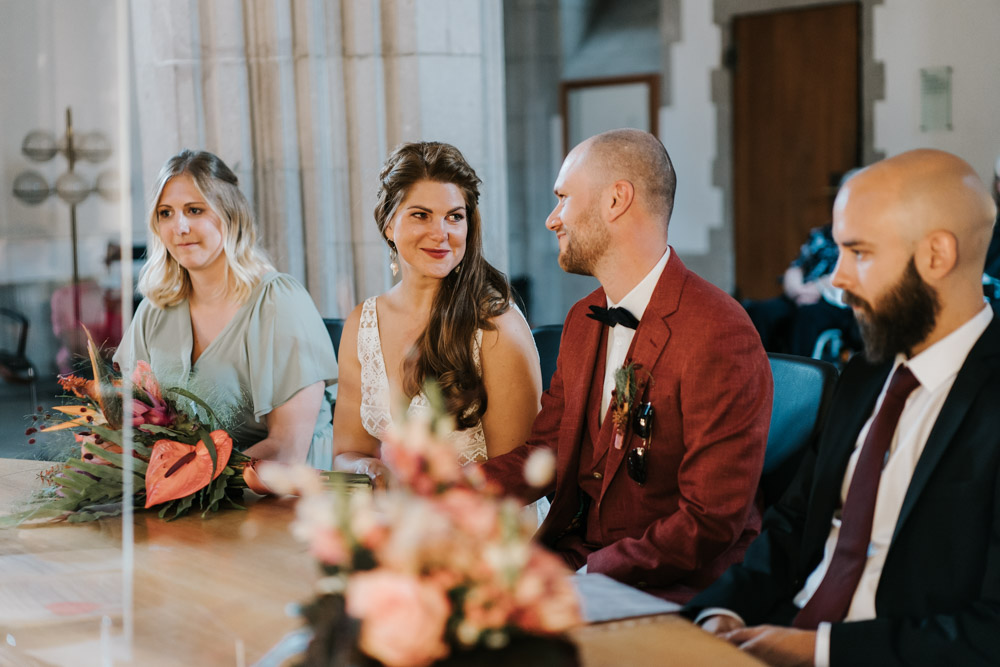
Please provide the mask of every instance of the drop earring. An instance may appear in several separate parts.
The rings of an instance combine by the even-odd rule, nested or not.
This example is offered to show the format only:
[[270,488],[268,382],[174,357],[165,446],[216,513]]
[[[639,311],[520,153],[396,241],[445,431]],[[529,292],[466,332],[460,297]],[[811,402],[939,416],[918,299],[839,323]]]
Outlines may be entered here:
[[390,264],[389,264],[393,277],[397,276],[399,271],[398,256],[397,249],[392,241],[388,241],[390,249],[389,254]]

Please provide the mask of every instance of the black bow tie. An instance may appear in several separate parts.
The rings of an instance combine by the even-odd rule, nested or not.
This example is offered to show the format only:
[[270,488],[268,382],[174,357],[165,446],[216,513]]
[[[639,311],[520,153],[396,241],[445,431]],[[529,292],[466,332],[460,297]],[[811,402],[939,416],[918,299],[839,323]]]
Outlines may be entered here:
[[633,329],[637,328],[639,321],[631,312],[624,308],[619,307],[605,308],[593,305],[589,307],[591,311],[587,316],[608,326],[613,327],[617,325],[621,325]]

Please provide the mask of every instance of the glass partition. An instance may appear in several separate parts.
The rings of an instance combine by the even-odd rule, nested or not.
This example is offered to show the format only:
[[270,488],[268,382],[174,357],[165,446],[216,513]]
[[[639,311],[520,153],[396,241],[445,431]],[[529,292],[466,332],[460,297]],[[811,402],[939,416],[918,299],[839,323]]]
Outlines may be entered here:
[[[123,284],[123,263],[129,273],[131,238],[129,178],[121,176],[131,151],[128,128],[125,3],[112,0],[0,0],[0,59],[6,64],[0,75],[0,198],[0,479],[0,512],[8,517],[0,532],[0,662],[15,664],[114,664],[130,662],[132,524],[129,517],[109,516],[93,522],[11,523],[11,514],[35,508],[27,502],[43,487],[64,489],[57,480],[100,477],[86,471],[95,461],[80,444],[88,428],[42,430],[79,417],[56,409],[63,406],[84,407],[59,380],[60,376],[93,377],[86,342],[88,331],[105,358],[118,346],[131,304],[131,284]],[[84,462],[75,468],[57,465],[72,457]]]

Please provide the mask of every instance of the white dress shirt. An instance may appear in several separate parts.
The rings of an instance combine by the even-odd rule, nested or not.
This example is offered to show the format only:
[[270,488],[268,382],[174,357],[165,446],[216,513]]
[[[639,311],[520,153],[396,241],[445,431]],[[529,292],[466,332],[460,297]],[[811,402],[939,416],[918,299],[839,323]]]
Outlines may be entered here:
[[[612,391],[615,387],[614,372],[624,364],[630,346],[635,334],[635,330],[622,325],[609,327],[606,362],[599,424],[602,424],[610,404]],[[624,307],[633,314],[637,320],[641,320],[655,288],[670,256],[669,245],[663,255],[645,277],[617,304],[607,300],[608,307]]]
[[[921,384],[908,397],[900,417],[881,476],[875,503],[871,540],[866,564],[844,621],[857,621],[875,618],[875,596],[888,550],[905,495],[920,456],[959,371],[969,352],[993,319],[993,309],[986,304],[980,312],[956,330],[909,360],[899,353],[876,402],[874,410],[858,435],[841,487],[841,506],[845,500],[860,452],[875,415],[881,406],[891,378],[897,366],[905,362]],[[830,564],[839,535],[841,522],[839,509],[833,517],[822,561],[809,576],[794,601],[799,608],[803,607],[817,590]],[[831,623],[821,623],[818,628],[814,655],[815,667],[829,667]],[[695,621],[699,623],[713,615],[722,614],[740,618],[731,611],[717,608],[703,610]]]

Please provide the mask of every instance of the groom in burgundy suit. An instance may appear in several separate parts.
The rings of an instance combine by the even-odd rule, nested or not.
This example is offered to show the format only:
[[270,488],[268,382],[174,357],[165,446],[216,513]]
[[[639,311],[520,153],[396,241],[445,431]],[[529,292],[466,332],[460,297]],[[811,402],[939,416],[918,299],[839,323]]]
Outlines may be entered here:
[[[537,537],[562,555],[572,567],[602,574],[681,603],[713,582],[731,564],[741,562],[745,548],[760,531],[760,513],[755,499],[765,451],[772,397],[771,372],[760,339],[745,312],[731,297],[688,270],[666,242],[676,182],[668,153],[653,135],[636,130],[616,130],[593,137],[576,147],[564,161],[554,188],[558,203],[545,223],[558,237],[560,266],[568,272],[595,276],[603,286],[573,306],[564,325],[557,367],[527,444],[482,465],[489,479],[529,501],[554,492],[551,510]],[[547,488],[531,487],[522,476],[525,460],[541,447],[556,455],[556,477]],[[632,363],[636,390],[628,397],[612,389]]]

